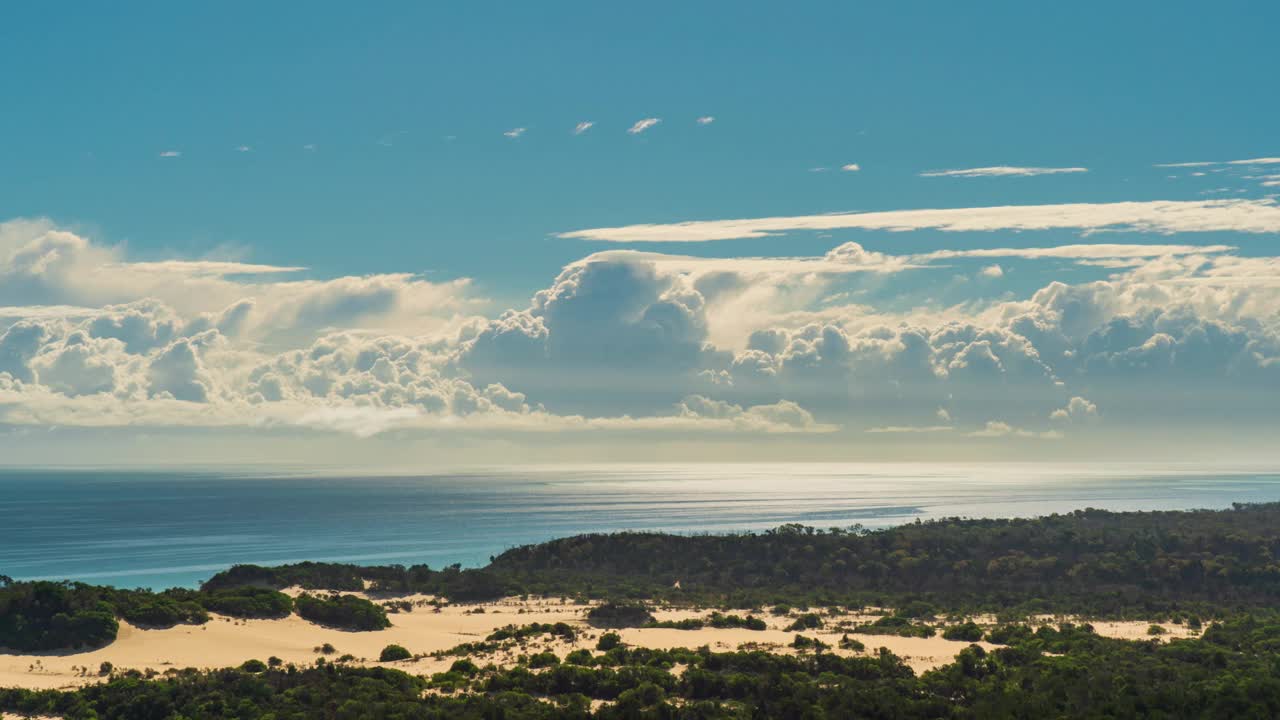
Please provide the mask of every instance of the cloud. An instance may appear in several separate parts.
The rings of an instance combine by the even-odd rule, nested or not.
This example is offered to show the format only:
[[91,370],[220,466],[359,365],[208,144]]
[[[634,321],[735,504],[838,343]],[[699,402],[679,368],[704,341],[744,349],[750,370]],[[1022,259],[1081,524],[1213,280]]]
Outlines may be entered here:
[[982,268],[981,273],[984,277],[993,278],[999,278],[1004,276],[1004,269],[998,264],[993,264]]
[[517,127],[510,130],[504,132],[503,135],[508,138],[515,139],[521,137],[525,133],[527,129],[523,127]]
[[887,426],[867,428],[864,432],[875,434],[901,434],[932,433],[951,432],[954,428],[950,425],[934,425],[932,426]]
[[841,170],[847,172],[857,172],[861,170],[860,166],[856,163],[849,163],[841,166]]
[[1162,168],[1176,168],[1207,167],[1219,165],[1261,165],[1280,164],[1280,157],[1259,157],[1255,158],[1224,161],[1207,161],[1185,162],[1157,164],[1153,167]]
[[167,150],[159,153],[158,156],[161,158],[176,158],[182,155],[182,151],[172,150]]
[[573,131],[573,135],[580,135],[586,132],[593,127],[595,123],[592,121],[584,121],[577,123]]
[[993,166],[965,169],[937,170],[921,172],[920,177],[959,177],[963,178],[988,177],[1030,176],[1082,173],[1088,172],[1088,168],[1078,167],[1030,167],[1008,166]]
[[252,147],[245,145],[240,145],[235,148],[236,152],[246,153],[252,151]]
[[1096,404],[1080,396],[1073,396],[1065,407],[1054,410],[1050,415],[1050,420],[1065,422],[1090,420],[1098,417],[1098,409]]
[[1037,439],[1060,439],[1064,436],[1058,431],[1051,431],[1035,432],[1015,427],[1003,421],[988,421],[982,429],[967,433],[967,436],[977,438],[1003,438],[1007,437]]
[[716,117],[707,115],[709,116],[702,116],[697,118],[696,121],[698,125],[706,126],[713,123]]
[[[677,439],[688,433],[784,435],[803,433],[809,443],[834,434],[843,442],[871,442],[873,436],[951,433],[950,437],[1052,439],[1092,422],[1120,439],[1135,430],[1219,422],[1226,415],[1262,429],[1280,422],[1280,256],[1239,255],[1228,245],[1078,244],[1036,248],[976,248],[893,255],[846,242],[816,257],[703,258],[624,250],[601,252],[569,264],[525,304],[484,312],[465,281],[432,283],[404,274],[281,280],[303,269],[216,260],[131,261],[122,247],[107,246],[39,220],[0,224],[0,424],[94,427],[262,427],[369,437],[384,433],[656,433]],[[935,283],[902,275],[958,259],[1001,258],[1001,263],[1112,263],[1107,271],[1060,275],[1020,290],[1039,276],[1036,266],[1017,264],[1019,282],[998,295],[943,304]],[[1087,398],[1106,398],[1106,418]],[[1070,443],[1099,433],[1071,433]]]
[[1161,201],[1012,206],[843,213],[838,214],[703,221],[585,229],[560,233],[559,237],[615,242],[700,242],[745,238],[760,238],[788,231],[847,229],[887,230],[897,232],[927,229],[955,232],[1069,229],[1091,232],[1107,230],[1169,234],[1180,232],[1222,232],[1267,233],[1280,232],[1280,207],[1273,199],[1235,200]]
[[636,122],[629,128],[627,132],[634,135],[642,133],[661,122],[661,118],[645,118]]

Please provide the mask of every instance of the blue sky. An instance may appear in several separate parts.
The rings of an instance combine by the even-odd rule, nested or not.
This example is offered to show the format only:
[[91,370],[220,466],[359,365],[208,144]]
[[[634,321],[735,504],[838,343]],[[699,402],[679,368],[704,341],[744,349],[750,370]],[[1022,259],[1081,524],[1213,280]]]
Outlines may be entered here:
[[[483,390],[479,377],[525,396],[530,408],[602,419],[657,413],[627,393],[591,406],[563,399],[556,390],[598,371],[600,383],[618,387],[612,354],[559,365],[554,382],[522,365],[506,371],[468,366],[479,322],[497,323],[506,309],[548,322],[532,297],[574,264],[594,256],[596,267],[635,259],[606,254],[620,249],[722,259],[743,257],[818,258],[847,242],[894,257],[957,250],[1121,243],[1131,245],[1231,245],[1228,262],[1219,251],[1158,253],[1147,265],[1202,256],[1251,278],[1248,296],[1218,301],[1218,308],[1245,308],[1198,318],[1249,337],[1227,343],[1259,368],[1270,368],[1278,306],[1268,284],[1277,229],[1268,220],[1240,232],[1239,218],[1272,213],[1280,164],[1232,162],[1276,157],[1273,31],[1280,8],[1261,3],[381,3],[376,9],[331,3],[264,7],[259,2],[179,5],[148,2],[76,7],[27,3],[0,14],[0,222],[10,221],[10,258],[51,233],[70,233],[103,268],[123,263],[222,261],[306,269],[270,275],[345,287],[362,284],[352,297],[296,300],[297,286],[265,288],[252,273],[218,275],[218,282],[242,284],[258,315],[292,311],[294,322],[258,327],[241,339],[213,317],[233,306],[234,287],[205,290],[227,307],[185,302],[202,290],[181,273],[155,286],[129,280],[139,291],[104,290],[102,275],[77,287],[12,277],[0,293],[8,324],[64,312],[9,375],[62,401],[109,395],[129,408],[183,394],[161,390],[153,368],[167,350],[211,374],[232,361],[205,355],[228,342],[237,352],[287,353],[339,330],[415,339],[439,354],[433,373]],[[1026,302],[1055,281],[1083,288],[1093,281],[1184,291],[1167,268],[1119,266],[1115,257],[987,257],[927,261],[948,266],[936,272],[869,272],[822,282],[737,277],[732,304],[685,267],[677,288],[663,280],[649,290],[652,302],[695,291],[682,308],[700,318],[694,343],[738,358],[702,357],[673,372],[733,372],[754,332],[784,326],[791,344],[805,344],[803,326],[830,322],[850,337],[867,330],[868,307],[885,314],[884,323],[937,325],[965,314],[965,322],[1006,323],[1013,310],[995,304]],[[622,243],[568,232],[645,225],[848,212],[1123,203],[1247,203],[1159,227],[1087,223],[1036,231],[990,222],[987,230],[966,233],[913,223],[911,230],[784,228],[763,236],[674,244],[632,234]],[[42,382],[55,376],[55,362],[96,318],[91,312],[146,301],[164,305],[173,326],[152,348],[132,343],[112,366],[109,380],[76,387]],[[671,376],[651,380],[684,394],[750,408],[815,404],[787,396],[788,389],[743,392],[722,397]],[[815,412],[814,422],[842,436],[877,419],[926,427],[920,417],[899,417],[900,406],[851,424],[846,408]],[[268,371],[233,370],[200,385],[229,403],[255,397],[248,386]],[[1,405],[16,429],[67,424],[32,410],[36,402],[16,389]],[[1030,433],[1071,435],[997,413],[954,424],[955,432],[983,432],[989,421]],[[1243,380],[1238,359],[1222,361],[1221,413],[1249,413],[1227,398],[1259,377]],[[597,324],[584,338],[613,338],[616,351],[642,356],[639,339]],[[104,435],[126,431],[105,410],[82,409]],[[922,176],[929,172],[1011,166],[1014,175]],[[1092,336],[1120,313],[1114,300],[1073,343]],[[1203,295],[1166,297],[1160,303],[1204,311]],[[441,409],[378,400],[385,411],[431,413]],[[593,306],[572,316],[606,324],[619,317]],[[617,301],[631,331],[644,300]],[[1169,323],[1146,314],[1146,337],[1133,338],[1139,348]],[[127,390],[123,378],[151,371],[151,390]],[[935,348],[934,371],[944,373],[955,351]],[[388,288],[393,274],[413,275],[409,292]],[[220,338],[173,348],[216,325]],[[753,310],[773,302],[767,317],[748,327]],[[641,132],[627,131],[646,117],[661,120]],[[662,406],[689,409],[681,397],[662,398]],[[1204,267],[1180,267],[1203,285]],[[56,366],[82,378],[89,367]]]

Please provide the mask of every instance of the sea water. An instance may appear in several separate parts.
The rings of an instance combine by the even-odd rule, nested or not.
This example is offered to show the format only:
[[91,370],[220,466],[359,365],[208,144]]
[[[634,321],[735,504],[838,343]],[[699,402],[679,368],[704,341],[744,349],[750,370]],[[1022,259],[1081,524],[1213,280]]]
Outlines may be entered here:
[[580,533],[625,530],[700,532],[758,531],[793,522],[820,527],[880,527],[940,517],[1025,517],[1090,507],[1120,510],[1223,508],[1235,502],[1280,501],[1280,470],[1136,465],[691,464],[501,468],[415,474],[373,475],[311,470],[0,470],[0,574],[19,579],[70,579],[127,587],[192,586],[235,563],[277,564],[309,560],[375,564],[482,565],[506,548]]

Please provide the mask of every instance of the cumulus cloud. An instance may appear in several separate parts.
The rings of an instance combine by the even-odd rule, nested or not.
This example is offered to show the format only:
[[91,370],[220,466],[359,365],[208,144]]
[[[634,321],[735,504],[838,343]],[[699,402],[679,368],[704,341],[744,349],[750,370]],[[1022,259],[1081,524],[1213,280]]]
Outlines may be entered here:
[[789,231],[847,229],[884,230],[896,232],[927,229],[955,232],[1069,229],[1091,232],[1106,230],[1155,233],[1204,232],[1280,233],[1280,207],[1273,199],[1236,200],[1160,201],[984,207],[980,208],[930,209],[746,219],[697,221],[666,224],[648,224],[578,230],[561,233],[560,237],[615,242],[699,242],[745,238],[760,238]]
[[[843,433],[843,438],[940,433],[1011,443],[1073,436],[1086,422],[1118,427],[1196,421],[1229,411],[1264,426],[1280,418],[1280,258],[1237,255],[1230,245],[1077,244],[1039,248],[974,248],[894,255],[846,242],[817,257],[703,258],[623,251],[602,252],[572,263],[522,306],[481,314],[465,283],[431,283],[406,275],[292,280],[301,269],[222,261],[133,262],[122,252],[38,220],[0,226],[0,423],[98,426],[275,427],[366,436],[390,432],[761,433]],[[1072,282],[1045,282],[1037,289],[944,306],[909,291],[899,274],[957,260],[990,258],[1019,262],[1115,263]],[[846,293],[850,279],[885,284],[890,301]],[[1106,418],[1087,398],[1106,398]],[[988,288],[1006,281],[991,272]]]
[[640,134],[653,127],[661,122],[661,118],[646,118],[635,122],[628,130],[627,133],[635,135]]
[[1085,167],[1031,167],[1009,166],[992,166],[975,168],[925,171],[919,174],[923,177],[957,177],[964,178],[987,177],[1032,176],[1046,175],[1084,173],[1089,171]]
[[993,264],[982,268],[980,272],[984,277],[991,278],[1001,278],[1004,274],[1004,269],[998,264]]
[[1088,420],[1098,417],[1098,409],[1096,404],[1080,396],[1073,396],[1065,407],[1054,410],[1049,417],[1053,420],[1066,422]]

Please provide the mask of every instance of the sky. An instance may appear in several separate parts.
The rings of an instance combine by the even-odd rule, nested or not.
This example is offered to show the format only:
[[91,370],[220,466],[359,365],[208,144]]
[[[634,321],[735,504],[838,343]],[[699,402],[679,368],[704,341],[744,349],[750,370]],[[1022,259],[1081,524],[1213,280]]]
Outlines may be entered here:
[[707,460],[1273,460],[1280,421],[1280,98],[1274,86],[1273,33],[1280,7],[1262,3],[765,3],[437,3],[183,4],[132,2],[90,6],[26,3],[0,10],[0,461],[13,464],[323,463],[352,465]]

